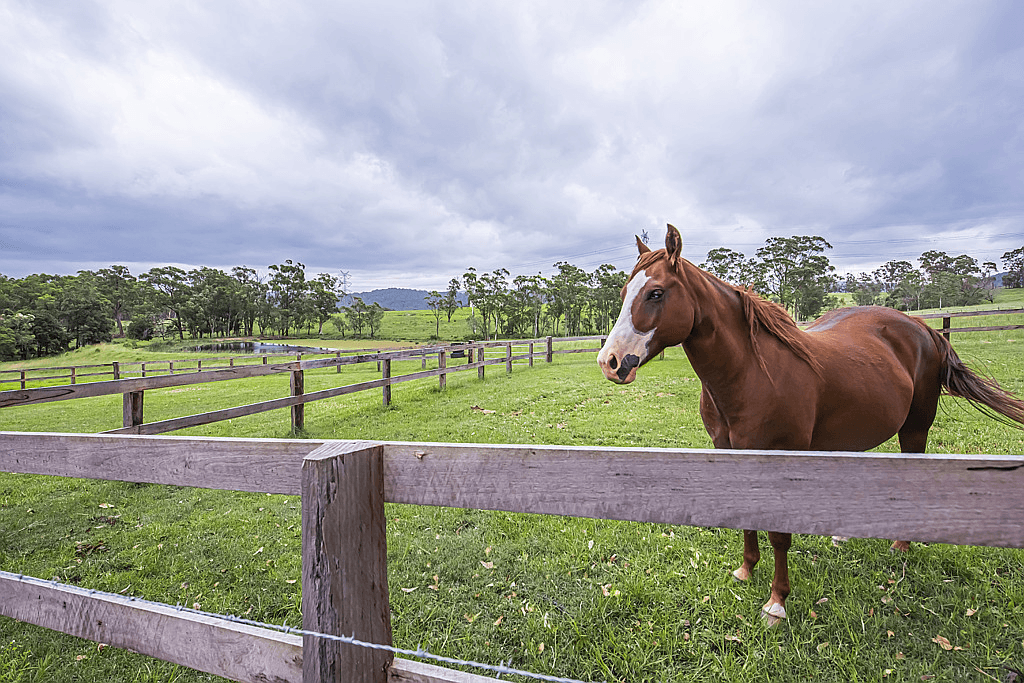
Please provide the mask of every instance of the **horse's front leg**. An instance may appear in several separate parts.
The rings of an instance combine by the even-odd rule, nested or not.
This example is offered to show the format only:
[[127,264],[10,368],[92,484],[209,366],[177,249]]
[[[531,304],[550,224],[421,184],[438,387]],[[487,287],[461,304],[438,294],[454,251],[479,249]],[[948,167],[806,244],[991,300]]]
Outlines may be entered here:
[[786,617],[785,602],[790,592],[790,586],[788,570],[788,551],[791,545],[792,535],[788,533],[769,532],[768,536],[773,548],[775,568],[773,580],[771,586],[771,594],[769,599],[762,609],[762,615],[766,623],[770,627],[777,624]]
[[745,581],[750,578],[752,571],[754,567],[760,559],[760,554],[758,538],[758,532],[755,530],[744,530],[744,542],[743,561],[740,567],[733,571],[734,578],[741,581]]

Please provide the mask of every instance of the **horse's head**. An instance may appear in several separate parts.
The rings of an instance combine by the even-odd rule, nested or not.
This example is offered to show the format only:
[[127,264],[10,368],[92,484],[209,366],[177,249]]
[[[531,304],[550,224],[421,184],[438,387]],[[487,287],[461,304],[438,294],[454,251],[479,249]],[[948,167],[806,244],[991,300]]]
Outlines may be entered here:
[[635,379],[636,369],[668,346],[681,343],[688,336],[693,324],[693,310],[691,297],[684,287],[681,262],[682,239],[677,229],[669,224],[665,248],[653,251],[637,238],[640,256],[631,276],[621,294],[623,302],[620,314],[598,357],[598,362],[607,379],[620,384],[628,384]]

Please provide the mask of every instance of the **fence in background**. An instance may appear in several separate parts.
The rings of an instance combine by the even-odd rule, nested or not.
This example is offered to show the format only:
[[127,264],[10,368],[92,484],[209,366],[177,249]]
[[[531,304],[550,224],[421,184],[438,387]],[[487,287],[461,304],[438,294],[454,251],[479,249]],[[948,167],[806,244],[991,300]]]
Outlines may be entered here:
[[[290,407],[293,431],[305,427],[304,407],[306,403],[373,389],[381,389],[384,407],[391,404],[393,385],[437,376],[440,388],[445,388],[448,374],[475,369],[480,379],[484,379],[487,365],[504,365],[507,373],[511,373],[516,362],[532,366],[537,358],[551,364],[555,355],[567,353],[593,353],[600,348],[556,348],[554,337],[516,341],[475,342],[406,350],[343,356],[339,352],[328,358],[270,363],[264,355],[260,364],[234,364],[213,368],[209,367],[174,373],[174,361],[159,361],[170,364],[168,373],[144,377],[0,391],[0,408],[113,394],[122,394],[122,427],[107,433],[157,434]],[[144,397],[147,390],[262,376],[290,372],[290,396],[150,423],[144,421]],[[342,366],[376,362],[382,378],[311,392],[305,392],[305,371],[336,367],[340,374]],[[402,375],[393,375],[392,370],[394,362],[419,358],[424,369],[428,358],[437,355],[437,367]],[[602,341],[603,337],[561,337],[557,342]],[[488,350],[502,349],[500,356],[487,358]],[[467,358],[465,363],[449,364],[448,359]]]
[[[387,576],[384,502],[700,526],[992,546],[1024,548],[1024,456],[601,448],[542,446],[123,436],[0,432],[0,471],[295,495],[302,496],[302,618],[304,629],[391,646],[390,607]],[[424,683],[483,683],[492,679],[393,657],[388,653],[306,635],[301,637],[111,596],[94,596],[0,575],[0,615],[142,653],[237,681],[402,681]]]

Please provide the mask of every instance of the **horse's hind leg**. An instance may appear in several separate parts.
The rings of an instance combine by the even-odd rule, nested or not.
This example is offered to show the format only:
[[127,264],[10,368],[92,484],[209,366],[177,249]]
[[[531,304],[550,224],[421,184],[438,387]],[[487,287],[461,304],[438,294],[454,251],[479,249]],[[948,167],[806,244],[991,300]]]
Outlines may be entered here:
[[[936,415],[939,396],[938,386],[934,392],[921,392],[920,386],[915,394],[910,413],[898,433],[901,452],[906,453],[925,453],[927,444],[928,433]],[[911,544],[907,541],[895,540],[890,549],[895,552],[908,552]]]
[[734,578],[741,581],[745,581],[750,578],[752,571],[754,567],[760,559],[760,553],[758,539],[758,532],[755,530],[744,530],[744,544],[743,561],[740,567],[733,571]]

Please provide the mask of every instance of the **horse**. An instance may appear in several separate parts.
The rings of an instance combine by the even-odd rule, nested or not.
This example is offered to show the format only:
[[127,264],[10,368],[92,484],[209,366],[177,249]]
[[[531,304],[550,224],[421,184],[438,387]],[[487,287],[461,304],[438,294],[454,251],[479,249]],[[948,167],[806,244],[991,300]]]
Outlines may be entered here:
[[[964,399],[994,418],[1024,424],[1024,401],[966,367],[946,339],[919,319],[883,306],[855,307],[831,311],[802,331],[783,308],[746,289],[728,283],[682,259],[682,237],[670,223],[664,249],[652,250],[637,237],[638,260],[621,294],[621,312],[597,358],[606,379],[622,385],[634,381],[638,368],[669,346],[681,345],[701,384],[700,415],[715,448],[778,450],[863,451],[876,447],[898,433],[901,452],[923,454],[942,392]],[[791,544],[791,533],[768,532],[776,563],[770,594],[761,615],[770,627],[786,617],[785,603],[790,591],[787,553]],[[746,581],[760,558],[758,530],[745,530],[742,564],[732,573],[737,580]],[[910,543],[896,540],[892,549],[907,552]]]

